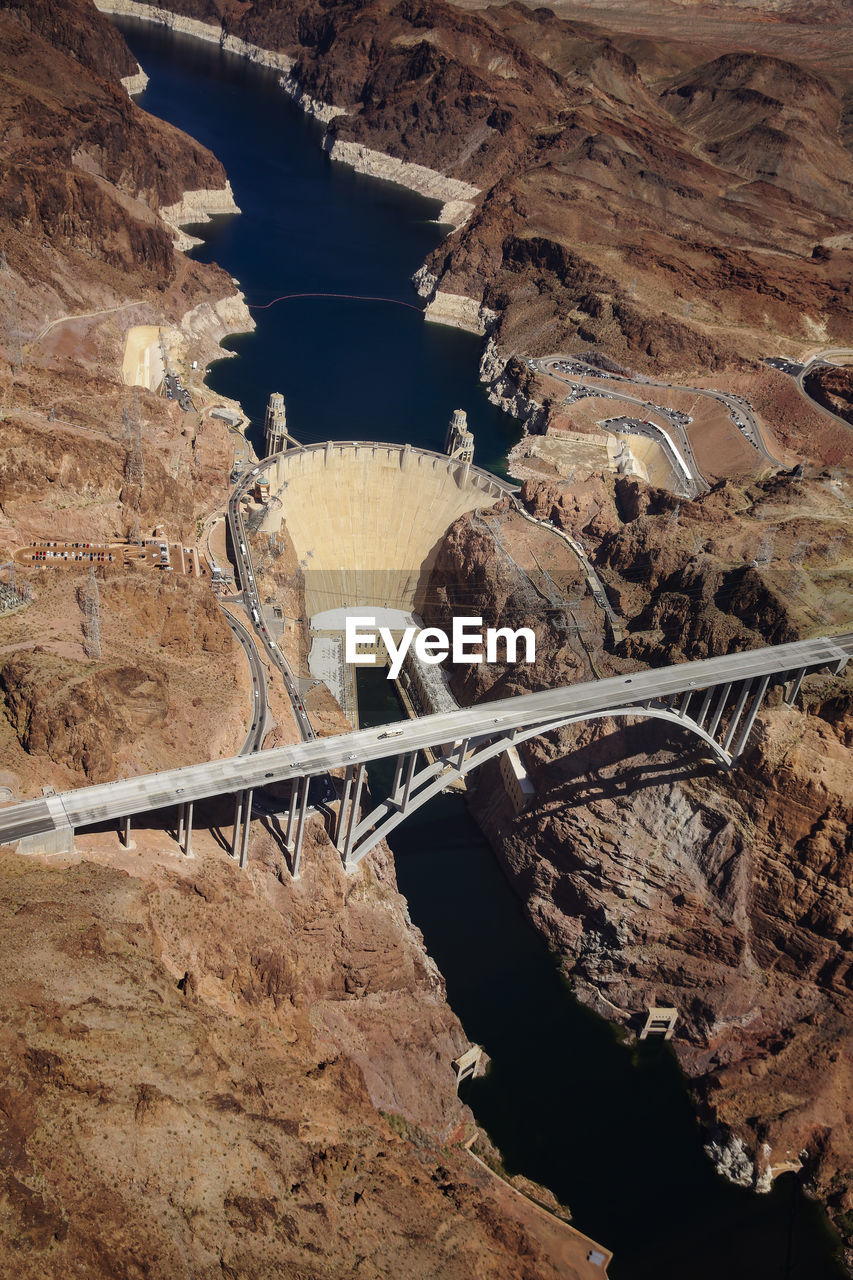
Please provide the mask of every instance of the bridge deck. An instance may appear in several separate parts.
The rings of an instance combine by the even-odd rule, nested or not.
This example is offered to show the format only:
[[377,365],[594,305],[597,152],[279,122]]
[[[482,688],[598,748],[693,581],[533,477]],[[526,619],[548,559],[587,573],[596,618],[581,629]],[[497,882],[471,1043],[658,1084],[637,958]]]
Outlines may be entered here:
[[65,792],[51,799],[51,808],[41,800],[0,809],[0,843],[11,843],[26,835],[53,830],[62,812],[71,827],[77,828],[164,807],[202,799],[378,759],[392,757],[462,739],[601,714],[655,699],[767,675],[780,677],[800,670],[843,665],[853,651],[853,632],[836,638],[820,638],[728,655],[513,697],[451,712],[273,749],[249,756],[228,758]]

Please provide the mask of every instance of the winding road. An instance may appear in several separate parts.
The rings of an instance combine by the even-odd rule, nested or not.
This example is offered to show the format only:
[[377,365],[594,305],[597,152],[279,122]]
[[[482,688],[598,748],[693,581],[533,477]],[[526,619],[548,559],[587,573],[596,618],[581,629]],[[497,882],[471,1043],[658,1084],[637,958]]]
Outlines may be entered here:
[[808,391],[805,385],[805,378],[818,366],[823,364],[835,367],[842,367],[835,363],[840,357],[848,361],[853,361],[853,349],[838,348],[819,352],[811,357],[794,378],[795,382],[800,393],[810,405],[834,421],[850,429],[851,424],[847,419],[835,413],[815,399]]
[[278,645],[272,639],[264,622],[246,528],[241,509],[242,499],[261,473],[272,465],[276,459],[274,455],[256,464],[241,479],[229,497],[227,515],[235,562],[242,591],[243,606],[254,633],[272,665],[281,673],[295,719],[304,742],[312,740],[315,734],[303,705],[296,678]]
[[261,750],[269,725],[269,712],[267,690],[267,672],[250,631],[227,610],[223,608],[226,619],[235,637],[242,646],[246,654],[252,678],[253,712],[253,720],[246,738],[238,754],[242,756]]
[[[590,380],[625,383],[631,386],[657,388],[707,397],[725,405],[734,424],[750,444],[775,467],[785,468],[785,464],[775,457],[768,448],[761,429],[749,404],[737,394],[655,380],[644,380],[640,385],[627,376],[607,373],[574,356],[558,354],[529,361],[531,367],[568,385],[584,387],[601,396],[601,386],[589,387],[581,375],[567,375],[552,367],[560,362],[570,363],[581,368]],[[646,409],[651,408],[667,417],[678,440],[678,447],[669,436],[671,446],[681,452],[685,465],[700,493],[709,488],[698,467],[686,432],[681,424],[672,419],[671,410],[620,391],[610,392],[609,387],[606,394],[609,398],[623,401]]]

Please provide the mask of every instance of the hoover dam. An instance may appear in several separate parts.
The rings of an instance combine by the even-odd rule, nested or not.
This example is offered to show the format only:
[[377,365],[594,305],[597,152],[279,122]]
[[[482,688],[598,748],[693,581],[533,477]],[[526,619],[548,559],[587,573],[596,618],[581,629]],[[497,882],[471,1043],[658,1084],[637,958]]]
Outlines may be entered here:
[[306,610],[315,627],[327,621],[317,616],[363,604],[408,613],[419,612],[440,542],[449,526],[464,513],[496,504],[514,488],[467,462],[407,445],[332,441],[284,452],[270,468],[270,509],[261,530],[269,534],[278,533],[283,522],[292,540],[305,578]]

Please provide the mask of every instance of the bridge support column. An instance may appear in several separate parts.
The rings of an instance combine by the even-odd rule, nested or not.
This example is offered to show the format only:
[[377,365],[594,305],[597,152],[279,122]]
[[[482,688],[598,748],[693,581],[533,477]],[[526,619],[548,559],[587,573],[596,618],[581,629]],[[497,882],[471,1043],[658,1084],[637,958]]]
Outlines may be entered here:
[[300,780],[299,778],[295,778],[291,781],[287,823],[285,834],[285,844],[288,850],[292,848],[294,827],[296,816],[297,797]]
[[121,844],[126,848],[131,848],[131,819],[129,815],[119,820],[119,836]]
[[350,870],[349,862],[354,842],[355,828],[357,824],[365,772],[365,763],[359,763],[356,767],[354,792],[347,817],[346,834],[342,852],[345,867]]
[[748,697],[753,685],[753,680],[748,680],[743,684],[723,742],[723,749],[728,751],[736,733],[738,724]]
[[253,798],[253,792],[251,788],[245,791],[245,806],[243,818],[242,837],[240,843],[239,865],[242,870],[246,868],[248,856],[248,848],[251,818]]
[[784,700],[788,705],[793,705],[800,691],[804,677],[806,673],[802,668],[795,676],[791,685],[790,689],[786,694]]
[[353,765],[348,765],[345,771],[344,788],[340,804],[336,833],[336,846],[342,853],[344,845],[346,825],[352,788],[353,774]]
[[732,687],[731,683],[728,683],[722,687],[710,724],[707,729],[709,736],[713,738],[719,725],[727,701]]
[[299,879],[302,846],[307,813],[310,778],[306,775],[300,782],[298,790],[298,820],[295,841],[292,848],[292,874],[294,879]]
[[761,679],[750,707],[740,735],[732,751],[733,759],[737,759],[744,750],[768,686],[770,675],[765,675]]
[[686,716],[690,702],[693,696],[693,691],[689,690],[684,695],[679,705],[677,714],[683,719]]
[[185,806],[182,802],[178,808],[177,844],[183,846],[185,831]]
[[191,800],[184,805],[184,833],[183,852],[186,857],[191,857],[191,851],[192,833],[194,804]]
[[406,814],[408,807],[417,755],[417,751],[413,751],[409,757],[405,781],[401,798],[399,804],[402,813]]
[[714,685],[707,689],[698,714],[696,721],[700,728],[704,728],[704,723],[714,692]]
[[398,802],[403,769],[404,755],[396,757],[394,778],[392,786],[391,798],[394,803]]
[[236,793],[231,852],[231,856],[236,859],[239,855],[239,845],[241,833],[241,827],[244,799],[244,793],[242,790]]

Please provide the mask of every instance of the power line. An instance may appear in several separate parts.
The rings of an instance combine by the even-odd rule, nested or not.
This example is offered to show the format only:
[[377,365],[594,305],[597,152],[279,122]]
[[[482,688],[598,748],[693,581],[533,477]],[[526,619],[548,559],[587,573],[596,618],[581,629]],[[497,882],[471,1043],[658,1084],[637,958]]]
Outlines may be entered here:
[[16,290],[13,286],[9,286],[6,292],[6,318],[8,338],[8,358],[11,371],[13,375],[20,373],[23,368],[23,358],[22,339],[20,323],[20,315]]
[[99,592],[93,563],[90,569],[90,574],[87,582],[84,599],[85,627],[85,648],[88,656],[96,660],[100,660],[102,655],[100,634],[99,613]]

